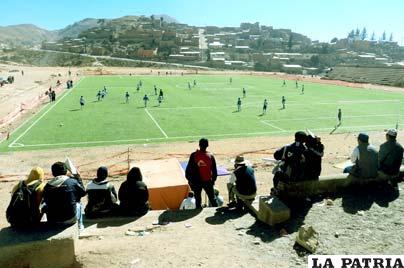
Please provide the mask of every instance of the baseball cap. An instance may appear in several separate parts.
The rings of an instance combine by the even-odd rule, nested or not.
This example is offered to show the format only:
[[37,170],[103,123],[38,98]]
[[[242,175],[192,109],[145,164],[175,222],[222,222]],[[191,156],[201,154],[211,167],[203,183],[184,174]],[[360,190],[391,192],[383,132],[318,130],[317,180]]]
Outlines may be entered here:
[[396,137],[397,135],[397,130],[393,128],[388,130],[387,130],[386,134],[392,137]]
[[369,137],[368,134],[361,132],[363,133],[359,133],[358,137],[358,141],[359,140],[366,143],[369,141]]

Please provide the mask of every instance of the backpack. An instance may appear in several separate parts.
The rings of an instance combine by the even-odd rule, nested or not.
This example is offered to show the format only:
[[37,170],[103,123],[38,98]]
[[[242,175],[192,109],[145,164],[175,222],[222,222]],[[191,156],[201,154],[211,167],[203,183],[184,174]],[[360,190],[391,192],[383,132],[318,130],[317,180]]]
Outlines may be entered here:
[[9,206],[7,207],[6,214],[7,219],[11,226],[20,227],[28,227],[37,221],[37,214],[35,206],[35,190],[41,182],[34,183],[28,187],[24,181],[20,181],[17,190],[13,194]]

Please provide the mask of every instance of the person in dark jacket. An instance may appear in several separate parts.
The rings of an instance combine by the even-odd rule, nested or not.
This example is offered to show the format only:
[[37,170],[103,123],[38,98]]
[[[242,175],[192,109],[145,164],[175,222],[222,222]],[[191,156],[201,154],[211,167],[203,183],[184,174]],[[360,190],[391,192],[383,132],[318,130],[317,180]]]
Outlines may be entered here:
[[100,217],[112,214],[117,206],[117,194],[114,187],[108,180],[108,168],[103,166],[98,168],[97,173],[97,178],[89,182],[86,187],[86,192],[88,195],[88,202],[85,211],[87,217]]
[[73,174],[74,177],[67,176],[67,166],[62,162],[55,162],[51,168],[54,177],[45,185],[43,195],[44,207],[43,209],[47,216],[47,221],[51,223],[62,224],[72,224],[78,221],[80,230],[83,228],[82,221],[82,217],[80,200],[86,193],[79,174]]
[[274,157],[276,160],[283,161],[283,165],[281,167],[279,171],[274,174],[273,183],[275,189],[280,181],[289,182],[289,181],[294,182],[300,181],[304,179],[304,170],[305,158],[304,154],[308,148],[304,144],[307,136],[306,133],[302,131],[295,132],[295,142],[289,145],[287,145],[279,149],[274,153]]
[[307,149],[304,153],[305,160],[304,171],[304,180],[318,180],[321,172],[321,164],[322,158],[324,154],[324,146],[321,142],[320,137],[315,136],[313,133],[309,132],[310,135],[308,135],[305,144]]
[[217,169],[216,162],[214,157],[211,153],[206,150],[209,145],[207,138],[202,138],[199,142],[200,149],[196,151],[191,154],[186,168],[185,175],[188,181],[188,183],[192,191],[194,192],[196,201],[196,208],[201,208],[201,195],[202,189],[204,189],[209,199],[210,203],[214,208],[218,206],[214,193],[214,185],[217,178]]
[[386,142],[380,145],[379,156],[378,154],[379,170],[388,175],[398,175],[403,158],[403,147],[396,141],[397,133],[397,129],[389,129],[386,133]]
[[149,208],[149,202],[148,204],[149,195],[147,186],[142,180],[143,178],[140,169],[137,167],[133,167],[127,175],[127,180],[122,183],[119,189],[119,193],[118,194],[120,202],[120,208],[123,215],[130,216],[140,216],[144,215],[148,212]]
[[257,189],[256,185],[256,181],[253,168],[247,165],[245,160],[243,156],[237,156],[234,162],[235,169],[231,176],[227,185],[228,190],[229,194],[229,206],[233,206],[231,205],[234,204],[240,209],[243,205],[241,200],[252,200],[255,198]]

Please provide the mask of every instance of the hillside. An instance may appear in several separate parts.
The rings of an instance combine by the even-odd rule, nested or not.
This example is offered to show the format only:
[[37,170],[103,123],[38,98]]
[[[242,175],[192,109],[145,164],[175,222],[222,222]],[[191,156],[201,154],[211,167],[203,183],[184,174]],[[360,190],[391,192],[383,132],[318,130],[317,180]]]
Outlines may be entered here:
[[43,29],[31,24],[23,24],[19,25],[6,26],[4,27],[0,26],[0,43],[3,43],[19,45],[31,45],[45,41],[49,41],[57,39],[57,33],[54,31],[50,31]]

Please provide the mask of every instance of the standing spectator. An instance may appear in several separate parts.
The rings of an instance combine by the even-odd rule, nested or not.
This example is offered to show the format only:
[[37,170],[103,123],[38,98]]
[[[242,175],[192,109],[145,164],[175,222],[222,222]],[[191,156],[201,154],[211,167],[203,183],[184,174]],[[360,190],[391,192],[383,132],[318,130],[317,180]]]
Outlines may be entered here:
[[73,174],[73,177],[67,176],[67,166],[62,162],[57,162],[53,164],[51,168],[54,178],[49,181],[45,186],[43,194],[44,207],[44,211],[47,215],[48,222],[59,224],[72,224],[78,221],[79,225],[79,229],[83,229],[82,217],[80,200],[86,193],[79,174]]
[[52,90],[51,92],[51,96],[52,102],[55,102],[56,98],[56,94],[55,90]]
[[149,195],[147,186],[142,180],[143,178],[140,169],[137,167],[133,167],[127,175],[127,180],[122,183],[119,189],[119,193],[118,194],[120,202],[120,209],[123,215],[132,216],[140,216],[144,215],[148,212],[149,208],[149,202],[148,204]]
[[351,157],[351,161],[353,165],[349,166],[344,169],[344,173],[349,173],[354,176],[360,178],[373,178],[377,176],[378,162],[378,154],[377,150],[373,145],[369,144],[369,136],[365,133],[360,133],[357,138],[358,145],[353,151]]
[[397,129],[389,129],[386,133],[386,142],[380,145],[379,155],[378,156],[379,166],[379,170],[388,175],[398,175],[403,158],[403,147],[396,141],[397,133]]
[[214,194],[214,185],[217,178],[217,171],[216,162],[214,157],[211,153],[206,150],[209,145],[207,138],[203,138],[199,140],[199,150],[197,150],[191,154],[188,163],[186,170],[185,175],[191,188],[195,194],[196,204],[196,208],[201,208],[201,194],[203,188],[205,191],[213,207],[217,207],[217,203]]
[[255,198],[257,189],[256,185],[256,181],[253,168],[247,165],[244,157],[239,155],[235,158],[234,165],[235,169],[231,176],[227,185],[229,196],[229,206],[237,206],[237,208],[242,209],[243,205],[242,202],[252,200]]
[[108,215],[110,215],[118,205],[117,204],[117,194],[114,187],[108,180],[108,168],[103,166],[98,168],[97,173],[97,177],[88,183],[86,187],[86,192],[88,195],[88,201],[87,205],[85,209],[86,216],[91,217],[98,217]]

